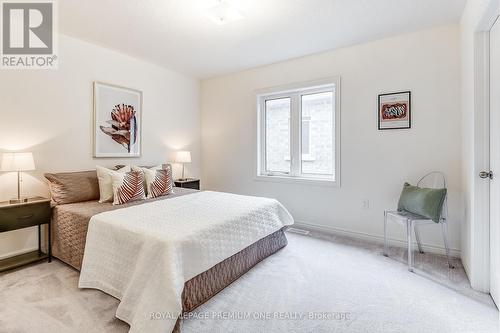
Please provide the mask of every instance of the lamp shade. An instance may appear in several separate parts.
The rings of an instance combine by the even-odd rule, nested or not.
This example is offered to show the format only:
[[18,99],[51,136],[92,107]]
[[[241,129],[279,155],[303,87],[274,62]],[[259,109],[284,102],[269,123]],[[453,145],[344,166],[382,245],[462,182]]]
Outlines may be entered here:
[[178,153],[177,151],[175,162],[180,163],[190,163],[191,161],[191,156],[190,151],[179,151]]
[[28,171],[35,170],[35,166],[32,152],[26,153],[3,153],[1,167],[1,171],[10,171],[8,172],[17,171]]

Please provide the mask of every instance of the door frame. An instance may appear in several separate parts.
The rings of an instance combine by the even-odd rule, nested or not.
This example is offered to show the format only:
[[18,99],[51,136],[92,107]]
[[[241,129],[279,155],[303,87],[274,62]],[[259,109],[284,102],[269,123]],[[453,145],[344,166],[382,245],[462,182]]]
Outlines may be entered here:
[[490,0],[482,18],[475,29],[474,44],[474,153],[473,180],[474,206],[471,224],[471,266],[468,273],[471,284],[474,289],[485,292],[489,292],[490,284],[490,189],[490,182],[479,178],[479,171],[490,171],[490,143],[489,100],[490,96],[489,36],[489,32],[500,14],[500,5],[498,0]]

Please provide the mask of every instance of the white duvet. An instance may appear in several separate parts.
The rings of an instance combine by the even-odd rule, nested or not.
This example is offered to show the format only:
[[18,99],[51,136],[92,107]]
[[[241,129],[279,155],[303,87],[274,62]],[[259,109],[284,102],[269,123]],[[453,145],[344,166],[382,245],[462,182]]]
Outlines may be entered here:
[[205,191],[166,200],[162,200],[98,214],[90,220],[79,284],[79,288],[92,288],[99,289],[121,300],[115,316],[131,325],[130,332],[171,332],[182,309],[181,294],[185,282],[252,244],[287,225],[293,224],[293,219],[286,209],[276,200],[258,197],[244,196],[225,193]]

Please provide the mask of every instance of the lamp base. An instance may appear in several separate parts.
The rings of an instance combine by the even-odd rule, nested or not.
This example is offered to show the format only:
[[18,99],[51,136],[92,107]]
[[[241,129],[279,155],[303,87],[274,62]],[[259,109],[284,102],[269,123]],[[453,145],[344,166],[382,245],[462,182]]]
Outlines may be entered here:
[[15,204],[24,203],[28,202],[28,198],[17,198],[13,199],[10,199],[9,202],[11,204]]

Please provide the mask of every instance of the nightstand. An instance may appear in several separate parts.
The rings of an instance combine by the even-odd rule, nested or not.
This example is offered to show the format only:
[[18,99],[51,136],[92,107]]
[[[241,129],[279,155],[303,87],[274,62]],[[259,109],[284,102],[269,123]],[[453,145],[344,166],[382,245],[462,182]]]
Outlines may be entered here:
[[[33,251],[28,253],[1,260],[0,261],[0,272],[22,266],[34,262],[46,259],[51,263],[51,214],[50,199],[39,197],[34,197],[23,203],[11,204],[8,202],[0,202],[0,233],[10,231],[36,226],[38,227],[38,250]],[[48,224],[48,236],[47,253],[43,253],[41,249],[41,224]]]
[[187,188],[193,189],[200,190],[200,180],[198,179],[189,179],[191,178],[187,179],[173,181],[176,187]]

